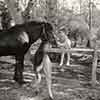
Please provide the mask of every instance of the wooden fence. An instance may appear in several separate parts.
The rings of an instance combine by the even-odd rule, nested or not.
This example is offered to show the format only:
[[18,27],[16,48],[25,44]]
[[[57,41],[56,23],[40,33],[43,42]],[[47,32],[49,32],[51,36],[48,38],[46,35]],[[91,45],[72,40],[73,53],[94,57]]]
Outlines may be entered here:
[[[70,51],[71,53],[76,52],[92,52],[90,53],[94,52],[94,49],[82,48],[71,48]],[[68,52],[68,50],[66,49],[54,48],[50,48],[49,50],[48,48],[46,52],[54,52],[59,53],[64,52]],[[97,52],[99,53],[100,51],[98,48]]]
[[[91,76],[92,81],[92,85],[96,85],[97,83],[96,76],[97,66],[98,56],[100,52],[99,48],[98,50],[96,45],[95,49],[83,48],[71,48],[70,50],[57,48],[52,48],[46,49],[45,53],[46,52],[50,52],[54,53],[55,51],[55,53],[68,52],[69,51],[71,53],[80,52],[89,53],[93,53],[94,54],[93,57],[92,70],[92,76],[91,74],[92,78]],[[31,52],[31,54],[34,54],[34,52]]]
[[[100,51],[98,48],[97,50],[97,46],[95,49],[90,49],[86,48],[88,49],[84,48],[72,48],[69,50],[70,53],[79,52],[85,52],[83,53],[87,52],[95,54],[93,56],[92,70],[92,76],[91,74],[92,78],[91,76],[92,80],[92,85],[96,85],[97,83],[96,76],[97,66],[98,56],[100,52]],[[49,48],[51,49],[47,49],[46,52],[51,52],[55,53],[53,52],[59,53],[63,52],[67,52],[69,51],[67,49],[61,50],[63,49],[57,48]]]

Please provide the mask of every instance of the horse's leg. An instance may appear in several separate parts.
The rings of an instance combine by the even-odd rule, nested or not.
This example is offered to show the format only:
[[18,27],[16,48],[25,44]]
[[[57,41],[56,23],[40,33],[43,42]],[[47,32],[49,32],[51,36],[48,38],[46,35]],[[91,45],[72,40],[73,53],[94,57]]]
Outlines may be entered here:
[[21,86],[24,82],[23,77],[24,66],[23,62],[24,60],[24,56],[16,56],[16,62],[15,71],[14,80],[20,84]]
[[64,57],[65,53],[63,51],[61,54],[61,60],[59,65],[62,66],[63,65]]
[[53,100],[53,96],[51,88],[52,81],[51,76],[52,68],[52,64],[48,56],[49,55],[45,55],[43,59],[43,68],[46,78],[48,88],[50,99]]
[[[36,88],[36,93],[40,92],[39,91],[39,87],[41,80],[41,76],[40,72],[43,67],[43,66],[42,62],[41,65],[37,66],[33,66],[36,67],[34,71],[35,71],[35,85],[33,81],[31,85],[31,86]],[[34,84],[34,85],[33,86],[33,84]]]

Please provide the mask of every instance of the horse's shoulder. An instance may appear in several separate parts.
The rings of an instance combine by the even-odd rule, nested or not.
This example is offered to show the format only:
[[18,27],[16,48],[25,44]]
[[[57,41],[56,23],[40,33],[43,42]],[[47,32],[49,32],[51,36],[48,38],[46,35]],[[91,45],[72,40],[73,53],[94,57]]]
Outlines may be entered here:
[[0,30],[0,39],[1,39],[9,35],[9,34],[8,30]]
[[0,30],[0,35],[5,33],[5,30]]

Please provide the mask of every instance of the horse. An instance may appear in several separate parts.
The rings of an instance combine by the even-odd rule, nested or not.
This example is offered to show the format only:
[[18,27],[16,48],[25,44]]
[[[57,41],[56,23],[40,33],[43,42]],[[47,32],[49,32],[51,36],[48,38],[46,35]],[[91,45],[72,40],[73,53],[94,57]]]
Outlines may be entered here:
[[24,64],[23,65],[24,60],[24,56],[30,47],[31,45],[32,44],[38,40],[39,39],[41,39],[41,41],[48,41],[52,44],[56,44],[56,41],[54,36],[53,27],[51,23],[47,22],[31,21],[21,24],[16,25],[6,30],[4,30],[0,31],[0,56],[14,56],[16,61],[15,70],[13,71],[15,71],[13,79],[20,85],[24,84],[25,82],[23,78]]
[[39,91],[39,87],[41,80],[41,70],[43,69],[44,74],[46,78],[48,90],[50,99],[53,100],[53,94],[51,88],[51,81],[52,83],[51,79],[52,81],[51,77],[52,65],[50,58],[50,54],[51,53],[47,52],[47,48],[48,50],[51,46],[51,44],[47,41],[43,41],[40,45],[38,49],[34,55],[35,56],[31,58],[31,62],[32,62],[34,66],[34,70],[36,77],[35,76],[36,81],[35,82],[37,82],[33,85],[34,82],[32,82],[31,84],[32,88],[33,86],[36,87],[36,93],[40,92]]

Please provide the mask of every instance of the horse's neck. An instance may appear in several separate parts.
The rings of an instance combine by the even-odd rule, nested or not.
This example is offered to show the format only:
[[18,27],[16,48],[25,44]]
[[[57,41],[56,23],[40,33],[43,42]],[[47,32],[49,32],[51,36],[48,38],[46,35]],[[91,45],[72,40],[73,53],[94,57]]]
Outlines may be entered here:
[[40,45],[40,48],[43,49],[44,49],[45,45],[46,45],[47,41],[42,41]]
[[48,41],[42,41],[39,48],[40,49],[44,52],[48,47],[49,49],[50,43],[49,45]]
[[41,39],[41,30],[42,32],[41,27],[37,26],[39,25],[34,26],[33,24],[33,26],[31,25],[29,26],[25,26],[26,28],[25,29],[29,36],[31,44],[32,43],[33,43],[37,41],[39,39]]

